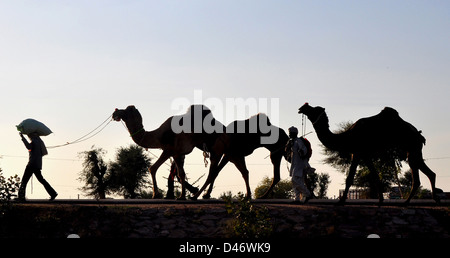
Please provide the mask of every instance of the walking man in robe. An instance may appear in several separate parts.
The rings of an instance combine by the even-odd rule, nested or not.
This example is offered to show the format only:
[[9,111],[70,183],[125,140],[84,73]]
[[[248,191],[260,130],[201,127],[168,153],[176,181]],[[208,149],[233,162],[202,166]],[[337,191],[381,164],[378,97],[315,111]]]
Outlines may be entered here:
[[25,146],[29,152],[29,160],[23,175],[18,195],[18,201],[25,201],[26,187],[29,180],[33,174],[35,175],[38,180],[44,187],[50,196],[51,201],[55,199],[58,194],[43,177],[41,172],[42,166],[42,157],[48,154],[46,147],[44,143],[38,135],[37,133],[32,133],[28,135],[31,142],[28,142],[25,138],[21,132],[20,134],[21,138]]
[[291,162],[290,175],[292,178],[293,189],[295,194],[295,202],[300,202],[300,195],[303,195],[304,201],[305,204],[311,197],[311,193],[308,189],[305,183],[306,169],[310,167],[308,161],[311,153],[308,153],[308,149],[304,142],[302,138],[297,137],[298,133],[298,129],[295,127],[291,127],[288,129],[289,133],[289,140],[286,146],[286,159]]

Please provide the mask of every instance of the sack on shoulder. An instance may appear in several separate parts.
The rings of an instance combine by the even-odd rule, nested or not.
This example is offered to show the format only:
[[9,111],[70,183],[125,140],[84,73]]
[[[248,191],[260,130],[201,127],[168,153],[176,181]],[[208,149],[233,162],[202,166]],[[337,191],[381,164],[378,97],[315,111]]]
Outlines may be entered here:
[[35,133],[39,136],[47,136],[53,132],[44,124],[34,119],[25,119],[18,125],[16,125],[17,130],[24,134],[30,135],[29,134]]

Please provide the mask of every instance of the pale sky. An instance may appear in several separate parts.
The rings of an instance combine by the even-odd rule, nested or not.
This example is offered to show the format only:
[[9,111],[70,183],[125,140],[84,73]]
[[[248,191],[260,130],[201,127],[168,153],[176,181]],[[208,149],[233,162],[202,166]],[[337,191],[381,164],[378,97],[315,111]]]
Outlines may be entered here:
[[[304,102],[326,107],[332,131],[341,122],[376,115],[387,105],[397,109],[402,117],[422,131],[427,140],[423,153],[428,165],[437,175],[437,187],[450,192],[450,125],[449,112],[450,52],[450,1],[266,1],[262,0],[192,1],[113,1],[24,1],[0,0],[0,74],[2,118],[0,122],[0,165],[6,176],[22,174],[27,162],[27,152],[14,126],[27,118],[41,120],[55,133],[42,139],[49,145],[61,144],[78,138],[95,128],[118,108],[134,105],[141,111],[146,130],[153,130],[169,117],[180,112],[171,105],[180,97],[196,103],[195,92],[201,91],[201,103],[213,99],[225,104],[227,99],[279,100],[279,109],[272,116],[278,117],[278,125],[286,130],[293,125],[301,128],[301,118],[296,111]],[[133,143],[128,133],[120,123],[112,122],[103,132],[88,141],[75,145],[50,150],[44,161],[43,175],[60,194],[58,198],[77,198],[81,184],[76,180],[82,167],[77,153],[88,150],[94,145],[108,151],[106,159],[112,160],[117,148]],[[334,198],[344,186],[345,179],[342,174],[322,163],[323,158],[316,133],[308,135],[314,151],[311,163],[321,173],[329,173],[332,181],[327,195]],[[268,150],[260,149],[247,158],[252,191],[264,176],[273,176]],[[213,196],[229,190],[234,192],[245,191],[244,183],[236,168],[230,163],[218,177]],[[186,172],[192,181],[208,171],[204,167],[201,153],[197,149],[187,158]],[[48,198],[42,186],[34,179],[33,193],[28,185],[27,198]],[[168,166],[162,166],[158,172],[160,188],[165,185]],[[283,160],[281,178],[288,178],[288,171]],[[429,180],[421,176],[422,185],[430,190]],[[216,111],[215,116],[224,119],[228,114]],[[313,131],[312,125],[308,121],[306,130]],[[150,150],[158,156],[161,150]],[[241,117],[254,114],[235,114]]]

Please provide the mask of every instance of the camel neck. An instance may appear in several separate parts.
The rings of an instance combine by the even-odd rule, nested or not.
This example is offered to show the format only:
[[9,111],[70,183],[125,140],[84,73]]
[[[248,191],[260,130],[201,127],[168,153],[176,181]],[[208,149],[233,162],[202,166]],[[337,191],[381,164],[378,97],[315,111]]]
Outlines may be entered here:
[[140,146],[146,148],[160,148],[161,146],[156,130],[155,131],[151,131],[149,132],[144,129],[143,125],[130,125],[126,122],[130,135],[135,143]]
[[148,131],[143,131],[134,137],[132,137],[135,143],[142,147],[147,148],[161,148],[161,145],[159,140],[154,131],[146,132]]
[[317,119],[314,123],[314,127],[318,137],[324,146],[330,149],[339,151],[343,149],[343,147],[347,146],[348,144],[345,140],[345,133],[337,134],[332,133],[329,128],[329,123],[326,114],[323,114],[322,116]]

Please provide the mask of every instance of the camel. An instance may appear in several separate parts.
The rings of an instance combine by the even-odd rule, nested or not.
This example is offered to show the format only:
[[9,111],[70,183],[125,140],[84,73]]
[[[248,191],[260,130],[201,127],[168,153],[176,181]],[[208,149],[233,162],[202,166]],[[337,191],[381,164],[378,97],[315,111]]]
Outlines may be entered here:
[[[134,142],[140,146],[146,148],[158,148],[164,150],[159,158],[149,169],[152,177],[153,185],[153,198],[160,197],[156,179],[156,173],[159,167],[169,158],[173,156],[177,168],[182,188],[179,200],[185,200],[185,180],[184,161],[185,155],[189,154],[196,147],[204,151],[212,148],[215,141],[220,134],[213,132],[206,132],[203,127],[196,127],[200,113],[203,122],[207,118],[211,125],[219,127],[225,127],[212,117],[212,113],[206,106],[200,105],[192,105],[185,115],[175,116],[170,117],[158,128],[152,131],[145,131],[142,121],[142,117],[138,110],[133,106],[128,106],[125,110],[116,109],[112,116],[115,121],[124,121]],[[180,130],[177,134],[174,129],[184,128],[185,131]],[[189,132],[185,129],[191,129]]]
[[[268,117],[264,114],[258,114],[246,120],[234,121],[227,126],[226,130],[216,141],[212,149],[210,170],[206,181],[199,191],[191,198],[196,200],[209,184],[210,186],[203,198],[208,199],[213,188],[214,182],[219,173],[226,164],[230,161],[236,166],[241,173],[245,182],[247,194],[247,198],[251,199],[251,192],[249,184],[249,172],[246,166],[245,157],[253,153],[254,150],[260,147],[264,147],[270,151],[270,156],[274,169],[274,177],[271,185],[262,198],[266,198],[280,179],[280,166],[284,151],[285,146],[289,138],[284,130],[275,126],[271,125]],[[272,134],[277,135],[276,141],[269,143],[262,142],[262,137],[268,137]],[[252,129],[252,125],[257,125],[257,128]],[[218,159],[223,155],[222,160]],[[262,125],[266,126],[263,129]]]
[[[307,102],[301,107],[299,109],[299,113],[306,115],[313,125],[319,139],[324,146],[333,150],[352,154],[352,160],[348,176],[347,175],[345,191],[340,201],[341,205],[345,202],[349,189],[353,182],[359,162],[363,161],[368,168],[373,179],[379,182],[379,178],[373,164],[373,159],[382,155],[389,151],[395,150],[405,154],[403,159],[407,158],[413,177],[412,189],[405,203],[408,204],[415,194],[420,184],[419,173],[419,169],[429,178],[432,188],[432,197],[438,204],[439,200],[437,193],[443,191],[435,186],[436,175],[425,163],[422,154],[422,148],[426,141],[422,134],[412,125],[401,118],[395,109],[388,107],[384,108],[379,114],[374,116],[360,119],[349,129],[343,133],[337,134],[332,133],[329,129],[329,121],[324,108],[318,106],[312,108]],[[378,183],[379,201],[382,202],[383,198],[379,184]]]

